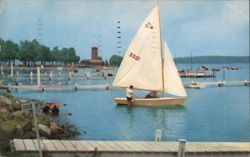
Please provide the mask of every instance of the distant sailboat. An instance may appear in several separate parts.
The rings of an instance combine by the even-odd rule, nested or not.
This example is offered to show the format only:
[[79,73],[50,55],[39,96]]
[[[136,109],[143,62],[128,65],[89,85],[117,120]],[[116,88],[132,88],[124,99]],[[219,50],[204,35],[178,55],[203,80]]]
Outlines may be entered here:
[[[151,12],[145,20],[139,29],[137,33],[131,43],[124,57],[120,67],[114,80],[112,86],[114,87],[127,88],[131,85],[133,85],[135,89],[142,90],[151,91],[166,92],[170,94],[177,96],[175,97],[149,98],[136,98],[133,103],[133,105],[140,106],[150,106],[154,107],[158,106],[173,106],[182,104],[187,99],[187,95],[184,88],[181,80],[178,73],[169,49],[167,44],[165,41],[165,59],[163,59],[162,46],[160,25],[159,8],[158,4]],[[126,104],[128,103],[126,98],[115,98],[114,101],[118,104]]]

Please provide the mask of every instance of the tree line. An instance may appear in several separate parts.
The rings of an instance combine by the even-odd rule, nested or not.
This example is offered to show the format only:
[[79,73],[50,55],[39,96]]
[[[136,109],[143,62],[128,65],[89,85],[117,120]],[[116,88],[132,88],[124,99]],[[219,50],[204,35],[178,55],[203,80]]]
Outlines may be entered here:
[[55,48],[51,49],[47,46],[40,43],[35,39],[31,41],[26,40],[22,41],[18,44],[12,41],[13,40],[8,40],[6,41],[0,38],[0,64],[3,65],[11,65],[11,64],[15,65],[15,61],[18,60],[22,62],[24,66],[31,66],[39,64],[44,65],[71,65],[74,63],[79,63],[80,59],[80,57],[76,55],[75,50],[73,47],[60,49],[57,47],[53,47]]

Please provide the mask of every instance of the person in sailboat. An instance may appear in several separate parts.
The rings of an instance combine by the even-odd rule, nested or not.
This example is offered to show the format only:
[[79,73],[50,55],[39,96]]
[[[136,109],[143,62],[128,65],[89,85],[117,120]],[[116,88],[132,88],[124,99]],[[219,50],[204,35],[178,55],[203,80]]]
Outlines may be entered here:
[[151,91],[144,97],[147,98],[158,98],[157,93],[156,91]]
[[133,103],[134,95],[133,89],[133,85],[130,85],[130,87],[126,89],[126,96],[128,103],[128,107],[132,107]]

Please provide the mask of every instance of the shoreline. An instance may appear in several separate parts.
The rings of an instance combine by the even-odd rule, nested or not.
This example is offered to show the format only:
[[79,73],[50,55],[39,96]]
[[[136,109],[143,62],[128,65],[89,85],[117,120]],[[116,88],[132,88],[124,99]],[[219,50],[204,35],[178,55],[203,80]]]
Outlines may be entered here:
[[[9,142],[15,138],[23,138],[36,139],[35,127],[33,118],[32,111],[27,111],[21,110],[21,104],[27,104],[32,102],[36,104],[43,103],[45,102],[34,99],[29,99],[19,98],[5,92],[1,92],[0,95],[0,151],[3,155],[7,155],[10,151],[10,144]],[[42,112],[41,105],[37,105],[37,117],[39,133],[41,139],[58,140],[76,140],[80,133],[75,126],[67,122],[61,121],[60,122],[56,120],[51,116]]]

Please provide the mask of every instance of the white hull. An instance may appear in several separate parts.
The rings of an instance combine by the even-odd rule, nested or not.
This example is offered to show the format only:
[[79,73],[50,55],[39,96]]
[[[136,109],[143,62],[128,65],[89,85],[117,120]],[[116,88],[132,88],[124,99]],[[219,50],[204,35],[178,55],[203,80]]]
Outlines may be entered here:
[[[168,97],[164,97],[166,98],[138,98],[134,99],[133,104],[133,106],[138,106],[155,107],[162,107],[173,106],[177,106],[183,104],[186,100],[188,98],[184,97],[180,98]],[[125,98],[114,98],[114,100],[117,104],[118,105],[127,105],[128,103],[127,99]]]

